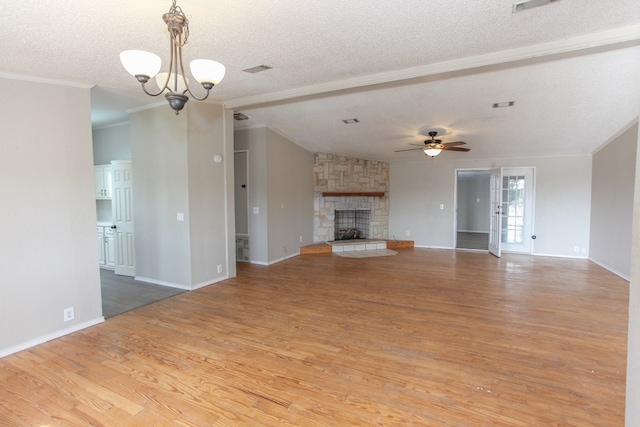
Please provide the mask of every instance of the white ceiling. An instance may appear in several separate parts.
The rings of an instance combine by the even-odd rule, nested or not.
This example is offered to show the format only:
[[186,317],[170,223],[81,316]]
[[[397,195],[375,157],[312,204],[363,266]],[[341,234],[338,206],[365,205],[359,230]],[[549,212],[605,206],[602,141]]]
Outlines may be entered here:
[[[190,38],[185,50],[186,61],[200,57],[217,60],[227,66],[227,77],[212,90],[211,100],[250,117],[248,121],[235,123],[237,127],[269,126],[310,150],[388,161],[423,161],[422,152],[393,153],[425,139],[428,131],[436,128],[446,133],[442,140],[465,140],[471,153],[442,153],[440,158],[485,158],[569,155],[592,152],[637,119],[640,109],[640,5],[637,0],[565,0],[514,14],[511,0],[460,1],[378,0],[304,2],[297,0],[177,0],[190,19]],[[137,83],[121,66],[117,54],[126,49],[145,49],[168,59],[168,40],[161,16],[171,7],[171,0],[115,0],[109,1],[25,0],[3,3],[1,76],[13,74],[92,85],[93,123],[97,125],[127,119],[126,109],[163,100],[142,95]],[[274,69],[253,75],[241,70],[263,63]],[[491,109],[492,102],[515,101],[514,108]],[[358,118],[361,123],[344,125],[342,119]]]

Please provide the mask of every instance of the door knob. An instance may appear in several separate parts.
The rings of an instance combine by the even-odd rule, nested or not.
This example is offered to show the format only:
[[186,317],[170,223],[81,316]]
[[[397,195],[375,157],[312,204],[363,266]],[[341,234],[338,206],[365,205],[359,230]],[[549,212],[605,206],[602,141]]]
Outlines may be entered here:
[[112,225],[111,228],[111,229],[115,229],[118,227],[116,225]]

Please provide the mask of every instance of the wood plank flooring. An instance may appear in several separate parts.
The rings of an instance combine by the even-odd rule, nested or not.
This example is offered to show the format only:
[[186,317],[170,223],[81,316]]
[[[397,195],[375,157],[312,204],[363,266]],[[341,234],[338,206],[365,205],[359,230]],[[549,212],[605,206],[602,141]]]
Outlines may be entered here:
[[183,290],[144,282],[138,281],[131,277],[116,275],[112,270],[104,269],[100,269],[101,289],[103,316],[109,318],[114,316],[131,310],[178,294],[184,292]]
[[326,254],[296,257],[269,267],[238,263],[238,277],[195,291],[186,293],[119,315],[101,324],[0,359],[0,425],[21,426],[170,426],[623,426],[627,327],[628,283],[589,261],[510,255],[498,259],[486,253],[421,249],[400,249],[394,257],[352,259]]

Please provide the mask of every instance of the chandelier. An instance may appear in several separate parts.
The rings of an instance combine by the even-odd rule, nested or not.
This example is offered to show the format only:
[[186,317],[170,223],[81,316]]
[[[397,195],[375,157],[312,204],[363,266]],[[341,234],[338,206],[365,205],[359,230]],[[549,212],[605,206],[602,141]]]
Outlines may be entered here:
[[[198,59],[191,61],[190,66],[191,73],[207,92],[202,98],[198,98],[190,89],[188,80],[185,75],[182,54],[182,48],[188,41],[189,31],[188,20],[180,7],[176,5],[176,0],[173,0],[171,9],[162,16],[170,35],[170,58],[169,69],[167,73],[159,73],[161,66],[161,59],[158,55],[140,50],[128,50],[120,53],[120,59],[124,68],[140,82],[144,92],[151,96],[157,96],[163,93],[177,116],[189,99],[188,93],[193,99],[201,101],[207,98],[211,89],[223,79],[226,67],[218,62],[205,59]],[[146,84],[154,76],[160,90],[156,93],[148,91]]]

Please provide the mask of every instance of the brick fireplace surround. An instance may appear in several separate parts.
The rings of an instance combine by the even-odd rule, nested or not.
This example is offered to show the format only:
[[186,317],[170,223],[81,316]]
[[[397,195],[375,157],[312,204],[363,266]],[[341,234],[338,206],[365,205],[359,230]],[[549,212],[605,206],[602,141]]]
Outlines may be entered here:
[[[388,225],[389,205],[387,192],[389,185],[389,163],[355,158],[332,154],[316,153],[314,157],[314,243],[326,242],[334,239],[334,213],[336,209],[370,209],[369,239],[377,239],[386,240],[388,236]],[[322,192],[347,193],[347,195],[324,197]],[[384,196],[362,196],[357,193],[371,193],[382,192]]]

